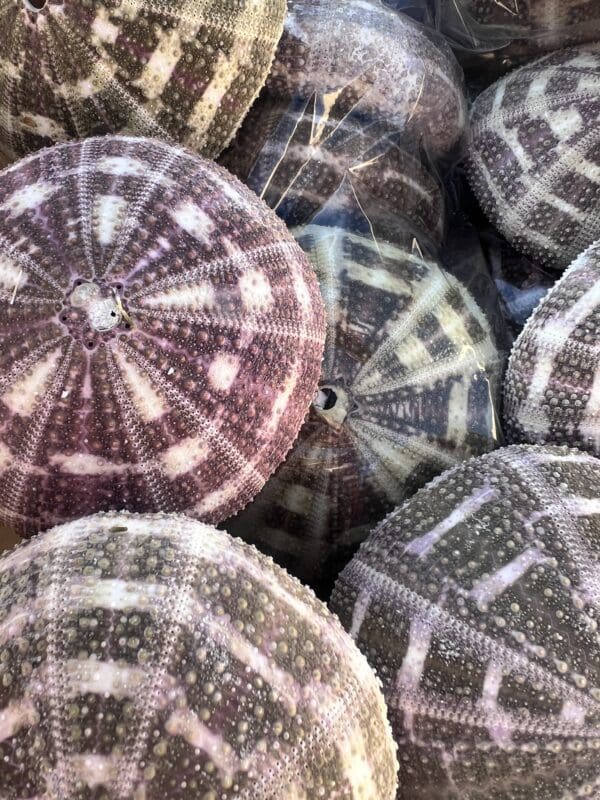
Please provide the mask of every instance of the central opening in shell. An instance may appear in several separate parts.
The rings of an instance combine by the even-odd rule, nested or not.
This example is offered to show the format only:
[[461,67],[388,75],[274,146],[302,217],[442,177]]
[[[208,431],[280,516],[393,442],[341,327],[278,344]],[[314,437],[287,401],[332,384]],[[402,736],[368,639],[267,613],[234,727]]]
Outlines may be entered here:
[[322,387],[318,392],[314,405],[318,408],[326,411],[332,409],[335,407],[338,398],[336,392],[330,387]]
[[122,319],[122,308],[115,293],[106,295],[97,284],[86,282],[80,282],[73,290],[70,297],[71,306],[84,310],[87,314],[90,325],[94,331],[105,332],[119,325]]
[[38,12],[42,10],[47,4],[48,0],[23,0],[24,7],[33,12]]

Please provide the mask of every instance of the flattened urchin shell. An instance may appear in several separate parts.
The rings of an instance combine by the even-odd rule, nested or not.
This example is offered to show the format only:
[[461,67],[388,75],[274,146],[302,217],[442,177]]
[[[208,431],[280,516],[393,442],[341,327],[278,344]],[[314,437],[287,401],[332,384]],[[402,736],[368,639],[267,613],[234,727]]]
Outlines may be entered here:
[[440,185],[418,158],[396,144],[390,126],[384,122],[359,120],[351,114],[338,119],[331,108],[324,115],[315,97],[297,107],[276,102],[266,93],[254,105],[228,151],[220,161],[256,192],[290,226],[297,226],[310,221],[347,177],[358,194],[366,193],[392,209],[397,218],[397,228],[406,223],[409,241],[418,233],[419,240],[428,239],[436,246],[441,245],[444,231],[444,201]]
[[26,535],[54,524],[100,510],[179,511],[213,522],[236,512],[253,497],[286,454],[298,432],[317,385],[324,340],[324,315],[316,277],[304,254],[275,215],[225,170],[188,152],[152,139],[109,137],[59,145],[32,156],[1,173],[0,194],[0,520]]
[[512,73],[489,88],[476,100],[472,113],[469,175],[472,186],[485,212],[512,244],[546,265],[563,268],[600,236],[600,180],[597,175],[600,153],[600,51],[576,48],[549,55]]
[[380,115],[394,120],[433,154],[438,155],[449,151],[461,139],[466,121],[466,105],[461,71],[449,47],[443,39],[434,42],[422,27],[407,16],[368,0],[347,0],[341,5],[323,0],[291,0],[284,30],[267,83],[268,90],[281,96],[298,95],[307,97],[316,92],[319,96],[336,94],[338,106],[344,96],[349,108],[358,108],[370,115]]
[[396,784],[395,750],[378,681],[342,627],[312,593],[252,548],[196,521],[169,515],[100,514],[50,530],[0,560],[0,763],[0,795],[11,800],[100,798],[118,800],[393,800]]
[[386,519],[372,534],[339,579],[330,604],[382,679],[401,761],[399,798],[405,800],[556,800],[597,795],[600,727],[600,651],[598,633],[600,598],[600,461],[568,448],[509,447],[466,463],[437,478]]
[[345,229],[308,225],[295,235],[317,270],[326,306],[328,326],[320,393],[291,453],[252,504],[227,524],[230,531],[251,540],[323,594],[331,589],[331,580],[352,555],[368,530],[399,502],[444,469],[472,455],[492,449],[495,444],[495,406],[501,363],[486,319],[465,287],[433,262],[382,241],[351,233]]
[[78,0],[5,0],[0,7],[0,147],[13,159],[56,142],[98,134],[128,132],[182,143],[212,158],[227,145],[266,79],[283,26],[286,0],[143,0],[133,3],[122,0],[96,0],[92,4]]
[[535,444],[569,444],[600,456],[600,242],[596,242],[577,259],[545,297],[526,324],[512,350],[504,386],[504,411],[507,437],[514,442],[529,442]]

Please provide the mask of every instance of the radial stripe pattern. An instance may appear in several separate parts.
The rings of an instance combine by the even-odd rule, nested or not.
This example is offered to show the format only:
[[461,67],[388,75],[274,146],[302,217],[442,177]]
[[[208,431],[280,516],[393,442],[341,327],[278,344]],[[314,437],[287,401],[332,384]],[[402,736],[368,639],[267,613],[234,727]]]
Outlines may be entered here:
[[286,0],[110,0],[88,3],[78,0],[0,0],[0,148],[12,159],[56,142],[103,133],[127,132],[181,142],[213,158],[226,146],[264,83],[283,27]]
[[378,526],[337,581],[330,605],[384,681],[384,690],[399,751],[401,781],[398,798],[414,800],[532,800],[556,800],[596,796],[600,787],[600,646],[598,634],[600,599],[600,461],[581,452],[563,447],[512,446],[470,461],[436,478]]
[[471,183],[485,212],[512,244],[546,265],[564,268],[600,236],[600,51],[599,45],[587,45],[550,54],[509,74],[478,97],[472,112],[469,174]]
[[317,385],[324,334],[323,309],[313,269],[276,216],[225,171],[185,151],[148,139],[110,137],[52,147],[3,172],[0,184],[0,519],[24,534],[98,510],[127,508],[140,511],[177,510],[212,521],[234,513],[252,498],[292,445]]
[[396,784],[395,750],[378,681],[337,620],[313,594],[252,548],[210,527],[181,516],[108,513],[86,518],[49,531],[0,559],[0,796],[5,800],[283,800],[393,800]]
[[434,262],[390,243],[343,229],[312,224],[293,232],[315,267],[326,307],[327,335],[319,392],[292,452],[244,513],[226,523],[232,531],[256,543],[325,595],[332,579],[347,562],[370,528],[398,503],[441,471],[472,455],[494,448],[496,440],[496,409],[501,363],[487,320],[466,288]]

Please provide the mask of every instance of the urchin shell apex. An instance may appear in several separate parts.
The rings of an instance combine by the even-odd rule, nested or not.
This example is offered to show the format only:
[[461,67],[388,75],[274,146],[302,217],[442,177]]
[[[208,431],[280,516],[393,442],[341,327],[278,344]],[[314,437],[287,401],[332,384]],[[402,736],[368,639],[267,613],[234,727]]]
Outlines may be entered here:
[[93,516],[52,529],[0,559],[0,795],[11,800],[78,800],[93,797],[118,800],[393,800],[396,786],[396,756],[378,680],[337,620],[313,594],[254,549],[203,524],[178,515],[110,514]]
[[292,231],[315,267],[325,302],[328,328],[319,391],[293,450],[253,502],[239,515],[227,523],[231,531],[250,540],[324,595],[330,592],[332,580],[370,530],[393,507],[433,477],[457,462],[495,447],[496,408],[501,362],[488,322],[468,290],[434,261],[385,241],[344,228],[314,224]]
[[216,522],[240,509],[257,493],[293,443],[317,386],[324,338],[324,314],[316,277],[307,259],[274,213],[229,173],[195,154],[159,141],[140,138],[106,137],[58,145],[31,156],[1,173],[0,192],[0,520],[25,535],[70,519],[103,510],[178,511]]
[[369,0],[347,0],[341,5],[323,0],[291,0],[284,30],[267,83],[268,90],[278,96],[310,96],[314,93],[341,107],[344,101],[348,110],[358,109],[370,116],[392,118],[399,128],[409,134],[431,154],[438,156],[447,152],[461,139],[466,121],[466,102],[461,71],[449,47],[442,38],[438,42],[410,17]]
[[486,214],[512,244],[545,265],[563,268],[599,237],[600,185],[597,168],[600,161],[600,47],[590,45],[550,54],[509,74],[481,94],[475,102],[471,117],[471,138],[469,150],[469,178],[475,192]]
[[600,332],[600,241],[579,256],[541,302],[527,322],[512,350],[504,386],[504,406],[505,428],[509,441],[537,444],[569,444],[600,456],[600,369],[598,344]]
[[556,447],[512,446],[472,460],[441,475],[387,518],[372,534],[339,579],[330,604],[381,677],[399,752],[401,779],[398,800],[560,800],[597,795],[600,734],[600,650],[598,630],[600,599],[600,461],[579,451]]
[[0,147],[13,159],[56,142],[106,133],[130,133],[161,138],[186,145],[207,156],[215,157],[228,143],[266,79],[283,26],[286,6],[285,0],[165,0],[135,0],[110,0],[87,3],[82,0],[6,0],[0,7]]

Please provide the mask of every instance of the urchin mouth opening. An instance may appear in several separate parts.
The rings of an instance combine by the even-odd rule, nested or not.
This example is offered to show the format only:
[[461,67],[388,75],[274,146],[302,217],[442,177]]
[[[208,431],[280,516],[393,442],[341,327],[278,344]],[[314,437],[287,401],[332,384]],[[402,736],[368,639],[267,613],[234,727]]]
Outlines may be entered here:
[[314,402],[315,407],[320,410],[327,411],[333,409],[336,405],[338,398],[337,394],[333,388],[329,387],[321,387],[318,392]]
[[24,5],[27,10],[32,12],[37,13],[41,11],[46,7],[48,0],[22,0]]

